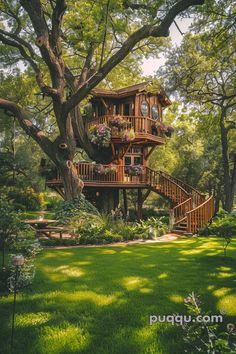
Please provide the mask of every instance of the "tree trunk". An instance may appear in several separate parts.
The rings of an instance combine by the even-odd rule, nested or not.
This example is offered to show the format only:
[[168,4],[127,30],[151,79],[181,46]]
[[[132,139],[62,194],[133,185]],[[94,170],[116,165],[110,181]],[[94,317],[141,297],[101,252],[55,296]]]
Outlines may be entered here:
[[2,253],[2,268],[4,268],[5,264],[5,240],[3,240]]
[[116,188],[97,188],[93,188],[85,189],[84,193],[86,198],[87,199],[93,204],[94,204],[99,211],[103,213],[110,214],[112,210],[114,210],[118,207],[119,203],[119,190]]
[[77,170],[73,163],[69,160],[65,163],[65,164],[59,167],[60,174],[63,181],[65,200],[72,200],[78,197],[81,193],[83,188],[83,184],[82,180],[80,180]]
[[224,120],[226,117],[226,111],[225,107],[222,107],[220,125],[221,138],[222,154],[223,169],[224,175],[224,184],[225,200],[224,207],[226,211],[230,212],[232,211],[234,194],[233,196],[234,189],[234,185],[233,187],[231,183],[232,183],[230,173],[229,159],[228,152],[228,131],[224,124]]

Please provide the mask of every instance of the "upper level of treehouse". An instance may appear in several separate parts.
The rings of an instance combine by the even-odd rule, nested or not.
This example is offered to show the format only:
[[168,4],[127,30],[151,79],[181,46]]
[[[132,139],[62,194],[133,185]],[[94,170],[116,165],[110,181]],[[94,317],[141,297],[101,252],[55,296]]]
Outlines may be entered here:
[[95,89],[91,92],[93,96],[87,109],[89,112],[90,119],[88,125],[88,129],[92,130],[95,125],[107,125],[111,130],[111,138],[113,144],[127,144],[127,142],[134,144],[140,144],[148,146],[155,145],[161,145],[165,143],[165,136],[171,135],[171,128],[166,125],[163,120],[163,109],[171,104],[169,99],[163,90],[152,90],[150,81],[138,84],[117,90]]

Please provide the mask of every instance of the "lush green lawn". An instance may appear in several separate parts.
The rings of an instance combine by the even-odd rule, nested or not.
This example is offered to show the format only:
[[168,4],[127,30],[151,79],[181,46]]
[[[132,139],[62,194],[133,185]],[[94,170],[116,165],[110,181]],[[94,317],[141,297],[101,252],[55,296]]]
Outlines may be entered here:
[[[236,321],[236,240],[230,247],[227,261],[222,258],[221,242],[215,239],[198,239],[197,238],[169,243],[98,248],[51,250],[45,250],[37,260],[37,272],[34,286],[23,295],[19,295],[17,301],[17,311],[14,353],[20,354],[55,353],[65,354],[69,353],[98,354],[158,354],[183,354],[183,344],[178,327],[162,323],[149,327],[149,315],[156,314],[186,313],[183,299],[189,292],[194,291],[201,295],[205,308],[215,314],[222,310],[226,311],[225,323]],[[10,335],[10,325],[12,305],[12,296],[1,299],[0,312],[0,353],[8,354],[7,345]]]

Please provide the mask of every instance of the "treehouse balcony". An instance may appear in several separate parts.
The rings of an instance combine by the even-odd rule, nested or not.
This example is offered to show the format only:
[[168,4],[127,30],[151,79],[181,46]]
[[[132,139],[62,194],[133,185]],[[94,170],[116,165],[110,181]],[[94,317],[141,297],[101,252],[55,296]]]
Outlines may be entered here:
[[[108,165],[103,164],[85,163],[77,163],[75,165],[79,178],[83,180],[85,187],[106,187],[129,188],[143,188],[148,187],[150,177],[148,173],[149,168],[142,166],[116,165],[112,164]],[[46,185],[49,187],[58,186],[62,186],[62,181],[58,172],[55,177],[46,181]]]
[[103,115],[105,116],[98,117],[92,120],[88,124],[88,129],[90,129],[95,125],[104,124],[111,128],[111,135],[112,143],[117,144],[125,144],[129,143],[136,144],[143,143],[141,144],[145,146],[158,145],[163,145],[165,142],[165,136],[168,136],[168,132],[165,126],[161,122],[159,123],[155,120],[149,117],[139,116],[112,115]]

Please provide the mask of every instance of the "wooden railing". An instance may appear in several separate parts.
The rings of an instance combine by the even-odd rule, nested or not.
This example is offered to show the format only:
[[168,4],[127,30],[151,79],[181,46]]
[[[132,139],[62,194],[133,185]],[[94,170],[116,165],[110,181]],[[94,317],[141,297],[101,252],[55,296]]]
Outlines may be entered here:
[[101,182],[114,183],[133,184],[141,183],[143,184],[147,183],[146,172],[145,166],[143,170],[141,174],[137,176],[130,175],[128,171],[129,166],[123,165],[116,165],[112,164],[108,165],[95,164],[91,163],[80,163],[76,165],[78,173],[81,179],[85,182]]
[[[153,135],[163,136],[163,133],[157,128],[156,132],[154,134],[153,127],[156,123],[156,120],[154,120],[148,117],[140,116],[125,116],[121,115],[122,119],[126,121],[129,128],[133,128],[135,133],[139,135],[146,134],[151,134]],[[115,118],[117,116],[113,115],[105,115],[107,116],[102,116],[92,120],[88,123],[88,127],[95,124],[102,124],[106,123],[107,125],[111,127],[111,120]],[[116,128],[112,130],[112,135],[115,135]],[[120,128],[121,131],[127,129],[125,128]]]
[[194,234],[202,227],[208,223],[210,221],[214,214],[214,200],[212,196],[206,200],[206,201],[195,208],[191,210],[186,213],[187,219],[187,231]]
[[192,208],[192,198],[190,197],[183,202],[174,207],[173,210],[174,214],[175,222],[176,223],[185,217],[187,212],[191,210]]
[[164,172],[161,172],[163,175],[164,176],[173,181],[178,185],[182,187],[192,198],[192,207],[194,208],[201,204],[205,201],[206,197],[205,194],[201,193],[197,190],[191,186],[184,182]]

